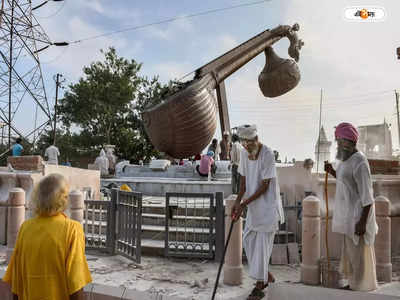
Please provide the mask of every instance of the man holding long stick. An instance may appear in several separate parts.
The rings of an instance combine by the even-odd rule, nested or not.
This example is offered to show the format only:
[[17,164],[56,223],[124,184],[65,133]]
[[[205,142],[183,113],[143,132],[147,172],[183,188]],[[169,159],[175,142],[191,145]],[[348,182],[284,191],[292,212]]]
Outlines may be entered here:
[[273,246],[275,233],[278,229],[278,222],[284,223],[282,204],[275,165],[275,160],[274,155],[271,149],[259,142],[255,125],[245,125],[238,128],[238,133],[241,140],[246,151],[241,151],[240,155],[239,172],[241,174],[240,189],[235,205],[232,210],[232,216],[233,220],[237,220],[241,215],[245,207],[248,207],[246,220],[246,224],[243,235],[243,243],[247,258],[249,267],[249,276],[256,280],[255,287],[247,299],[250,300],[257,300],[262,299],[265,295],[263,291],[269,282],[276,281],[268,268]]
[[369,291],[377,289],[376,270],[376,264],[374,248],[374,241],[378,228],[376,223],[374,201],[372,189],[371,175],[368,161],[364,154],[358,151],[356,147],[359,135],[357,130],[351,123],[341,123],[336,127],[335,136],[337,143],[337,158],[339,162],[335,170],[330,163],[325,162],[325,170],[336,178],[336,192],[332,223],[332,231],[342,234],[343,241],[340,268],[341,272],[347,277],[349,284],[348,288],[352,290],[363,291]]

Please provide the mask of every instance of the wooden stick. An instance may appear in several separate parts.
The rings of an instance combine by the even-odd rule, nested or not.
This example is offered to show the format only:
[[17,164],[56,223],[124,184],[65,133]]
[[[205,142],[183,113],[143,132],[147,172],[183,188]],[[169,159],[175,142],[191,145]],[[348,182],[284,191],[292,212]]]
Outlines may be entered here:
[[328,194],[328,172],[326,172],[325,175],[325,188],[324,186],[325,192],[326,210],[326,227],[325,238],[326,250],[327,264],[328,268],[327,275],[328,282],[329,284],[329,279],[330,263],[329,252],[328,241],[328,237],[329,219],[329,213]]
[[221,272],[225,257],[226,252],[230,239],[235,221],[236,220],[232,219],[228,235],[224,249],[223,254],[223,256],[220,263],[218,271],[217,276],[215,283],[211,300],[214,300],[215,298],[216,293],[218,285]]

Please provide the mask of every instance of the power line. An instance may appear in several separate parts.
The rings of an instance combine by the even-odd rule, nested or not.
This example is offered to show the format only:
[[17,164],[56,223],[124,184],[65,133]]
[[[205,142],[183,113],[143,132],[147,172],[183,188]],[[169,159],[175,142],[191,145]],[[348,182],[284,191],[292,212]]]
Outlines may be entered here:
[[[385,90],[381,91],[371,92],[363,94],[353,95],[352,98],[360,98],[367,97],[379,94],[385,94],[391,92],[392,94],[393,90]],[[326,97],[327,100],[342,99],[348,99],[347,95],[342,97]]]
[[159,21],[136,26],[130,27],[110,32],[92,36],[73,41],[68,43],[73,44],[78,43],[103,37],[112,35],[129,31],[132,31],[152,26],[172,22],[177,20],[193,18],[194,17],[210,14],[223,11],[235,9],[236,8],[252,6],[271,1],[269,0],[263,0],[259,1],[241,4],[227,7],[209,10],[182,16],[178,16]]
[[68,51],[69,47],[70,46],[68,46],[64,47],[64,49],[54,58],[53,58],[48,61],[41,62],[41,64],[50,64],[58,60],[63,56],[64,56],[67,51]]
[[[309,103],[311,99],[317,100],[314,96],[307,99],[303,98],[288,98],[276,100],[269,100],[269,99],[265,101],[265,107],[250,108],[246,107],[241,108],[239,102],[247,103],[252,101],[252,99],[236,98],[230,101],[230,111],[257,112],[264,109],[272,111],[271,107],[278,106],[278,111],[286,112],[287,111],[305,110],[310,109],[316,109],[318,104],[316,101],[313,103]],[[328,108],[335,108],[340,105],[346,105],[346,107],[353,106],[357,106],[365,104],[376,104],[376,100],[374,103],[367,101],[374,96],[374,100],[378,99],[384,100],[380,97],[393,92],[393,90],[385,90],[383,91],[370,92],[369,94],[355,95],[347,97],[324,97],[324,106]],[[325,101],[329,99],[341,99],[347,101]],[[358,101],[350,101],[355,99],[358,99]],[[300,101],[308,103],[297,103]],[[232,103],[236,103],[233,106]]]
[[66,0],[64,0],[61,6],[53,13],[47,16],[42,17],[38,16],[38,18],[42,19],[46,19],[51,18],[59,14],[65,6],[66,2]]
[[[385,90],[373,92],[369,92],[368,94],[358,94],[350,96],[335,97],[329,96],[331,97],[324,97],[324,99],[329,100],[351,100],[359,98],[369,98],[373,96],[377,96],[386,94],[390,93],[394,93],[393,92],[392,88],[391,90]],[[276,102],[287,101],[310,101],[308,100],[313,99],[317,100],[318,99],[314,96],[311,97],[307,99],[303,98],[284,98],[277,100],[276,101]],[[347,101],[345,101],[341,103],[345,103]],[[336,102],[334,103],[338,103],[340,102]]]
[[[256,108],[240,107],[240,105],[235,105],[237,102],[245,102],[251,100],[246,100],[240,99],[242,100],[235,100],[236,103],[232,106],[232,101],[230,107],[230,111],[235,112],[263,112],[264,110],[268,113],[269,112],[286,112],[305,111],[309,110],[311,114],[311,109],[317,109],[318,103],[308,104],[301,104],[281,103],[278,107],[270,105],[266,102],[264,107],[261,106]],[[352,107],[364,105],[375,105],[376,101],[373,103],[369,101],[368,102],[364,99],[356,102],[347,102],[326,103],[323,105],[327,108],[335,110],[340,106]]]

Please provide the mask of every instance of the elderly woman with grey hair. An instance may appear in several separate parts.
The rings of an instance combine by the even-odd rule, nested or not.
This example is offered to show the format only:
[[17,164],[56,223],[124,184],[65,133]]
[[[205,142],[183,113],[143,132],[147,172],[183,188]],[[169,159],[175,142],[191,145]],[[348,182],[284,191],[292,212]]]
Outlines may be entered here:
[[10,284],[14,299],[33,300],[37,299],[84,300],[83,287],[92,281],[85,255],[85,239],[83,229],[80,223],[70,219],[63,213],[68,203],[69,186],[65,178],[58,174],[50,174],[42,179],[33,190],[32,200],[35,217],[24,222],[19,231],[17,241],[9,264],[3,280]]

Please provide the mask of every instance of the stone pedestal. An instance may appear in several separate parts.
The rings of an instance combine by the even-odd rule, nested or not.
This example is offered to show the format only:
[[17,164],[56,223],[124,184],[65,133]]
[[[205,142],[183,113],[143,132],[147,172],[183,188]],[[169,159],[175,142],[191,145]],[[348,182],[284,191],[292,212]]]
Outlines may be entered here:
[[[223,283],[229,285],[240,285],[242,282],[242,276],[243,272],[242,259],[242,220],[241,218],[234,224],[229,244],[226,251],[225,258],[224,269],[223,267],[224,276]],[[236,195],[233,195],[226,199],[225,200],[225,212],[226,216],[225,221],[225,242],[226,242],[232,220],[231,217],[231,210],[235,203]]]
[[37,155],[29,156],[24,155],[22,156],[9,156],[7,159],[7,164],[11,164],[11,165],[15,170],[36,171],[42,171],[43,169],[43,159],[41,156]]
[[378,196],[375,200],[376,220],[379,228],[375,240],[375,248],[377,281],[392,282],[392,274],[391,251],[391,231],[390,208],[390,201],[386,197],[382,196]]
[[82,224],[83,223],[84,213],[84,201],[82,192],[78,191],[79,190],[75,190],[71,192],[70,192],[69,196],[70,208],[70,218],[79,222]]
[[25,219],[25,191],[20,188],[13,188],[10,192],[9,196],[8,205],[8,211],[7,234],[7,248],[6,252],[7,258],[8,263],[10,259],[14,249],[18,234],[19,229]]
[[316,285],[320,284],[320,230],[321,223],[320,218],[320,201],[317,197],[309,196],[303,200],[303,213],[302,236],[302,253],[301,276],[301,281],[305,284]]

